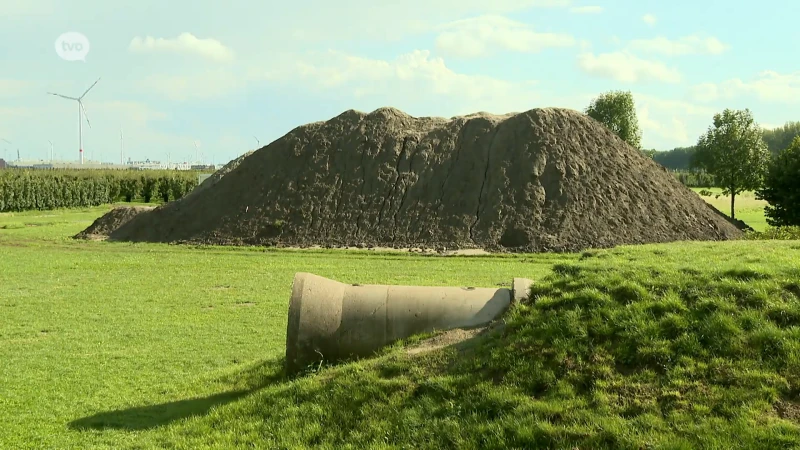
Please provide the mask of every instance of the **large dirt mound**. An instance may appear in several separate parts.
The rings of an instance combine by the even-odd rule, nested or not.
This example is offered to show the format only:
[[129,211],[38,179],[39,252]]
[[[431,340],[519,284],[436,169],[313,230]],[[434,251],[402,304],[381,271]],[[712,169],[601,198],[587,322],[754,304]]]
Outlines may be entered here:
[[142,212],[151,211],[154,207],[138,207],[121,206],[116,207],[97,219],[86,229],[74,236],[77,239],[102,239],[107,238],[109,234],[123,225]]
[[382,108],[368,114],[350,110],[330,120],[301,126],[242,160],[240,165],[206,190],[134,218],[111,234],[112,240],[296,246],[325,245],[508,249],[527,251],[576,251],[584,248],[682,240],[719,240],[740,237],[740,232],[670,174],[594,120],[574,110],[549,108],[499,116],[480,113],[456,118],[416,118],[391,108]]
[[191,191],[187,196],[193,196],[214,185],[226,175],[239,166],[244,159],[254,153],[254,151],[249,151],[229,162],[224,166],[216,171]]

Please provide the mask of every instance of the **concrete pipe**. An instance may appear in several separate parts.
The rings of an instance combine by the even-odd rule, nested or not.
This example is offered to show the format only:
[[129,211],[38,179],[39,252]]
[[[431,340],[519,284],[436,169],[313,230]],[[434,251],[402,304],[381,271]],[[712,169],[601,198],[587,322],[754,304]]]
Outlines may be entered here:
[[526,279],[514,278],[511,289],[504,288],[442,287],[346,284],[308,273],[295,273],[289,307],[287,331],[286,358],[287,372],[294,373],[322,360],[333,362],[355,357],[370,356],[377,350],[393,342],[416,334],[456,328],[463,328],[486,325],[505,311],[512,301],[526,297],[532,282]]

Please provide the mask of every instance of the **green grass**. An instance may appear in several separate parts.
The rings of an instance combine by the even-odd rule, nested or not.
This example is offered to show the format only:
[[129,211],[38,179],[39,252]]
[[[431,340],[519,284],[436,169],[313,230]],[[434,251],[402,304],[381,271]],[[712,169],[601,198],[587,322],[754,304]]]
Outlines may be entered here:
[[[764,209],[767,204],[765,200],[757,200],[754,192],[745,192],[736,196],[735,203],[735,214],[736,218],[743,221],[757,231],[765,231],[769,228],[764,213]],[[690,188],[697,193],[704,190],[711,191],[714,195],[710,196],[700,196],[706,201],[718,209],[726,215],[730,216],[730,196],[721,195],[722,188]],[[718,199],[716,195],[719,195]]]
[[[272,250],[72,241],[68,239],[109,208],[0,215],[0,448],[574,448],[787,448],[800,445],[800,425],[786,418],[800,411],[800,271],[800,241],[747,241],[637,246],[564,255],[516,255],[468,257],[434,257],[366,252]],[[289,293],[294,272],[307,271],[344,282],[492,286],[520,276],[537,280],[532,300],[511,310],[502,331],[465,349],[452,348],[414,357],[397,346],[374,359],[323,368],[297,380],[285,380],[281,370]]]

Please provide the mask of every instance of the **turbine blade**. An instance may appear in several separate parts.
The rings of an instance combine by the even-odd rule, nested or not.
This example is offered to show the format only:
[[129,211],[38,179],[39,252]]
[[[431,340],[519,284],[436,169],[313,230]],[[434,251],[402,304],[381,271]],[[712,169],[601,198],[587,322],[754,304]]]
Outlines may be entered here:
[[49,92],[46,93],[48,94],[61,97],[66,99],[75,100],[79,100],[78,98],[70,97],[55,93]]
[[98,78],[81,96],[78,98],[82,99],[100,80],[100,78]]
[[79,103],[83,112],[84,117],[86,120],[87,124],[91,129],[91,125],[89,121],[88,116],[86,112],[85,108],[82,102],[79,101]]

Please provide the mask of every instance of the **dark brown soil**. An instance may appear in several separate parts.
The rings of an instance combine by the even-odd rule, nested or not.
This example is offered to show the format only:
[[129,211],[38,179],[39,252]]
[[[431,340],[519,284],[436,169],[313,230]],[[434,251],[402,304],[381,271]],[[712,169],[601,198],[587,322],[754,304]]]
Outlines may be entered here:
[[306,246],[372,246],[529,251],[574,251],[619,245],[684,240],[721,240],[741,237],[739,230],[661,167],[624,142],[598,122],[575,110],[548,108],[501,116],[480,113],[456,118],[415,118],[393,108],[382,108],[368,114],[350,110],[330,120],[301,126],[240,161],[239,166],[202,191],[135,217],[110,234],[113,240],[251,245]]
[[110,211],[96,220],[86,229],[74,236],[77,239],[102,239],[107,238],[110,233],[126,223],[139,214],[143,212],[152,210],[154,207],[135,207],[121,206],[114,208]]
[[253,151],[249,151],[239,157],[231,161],[221,168],[216,171],[190,192],[187,196],[193,196],[214,185],[223,177],[239,166],[244,159],[254,153]]

